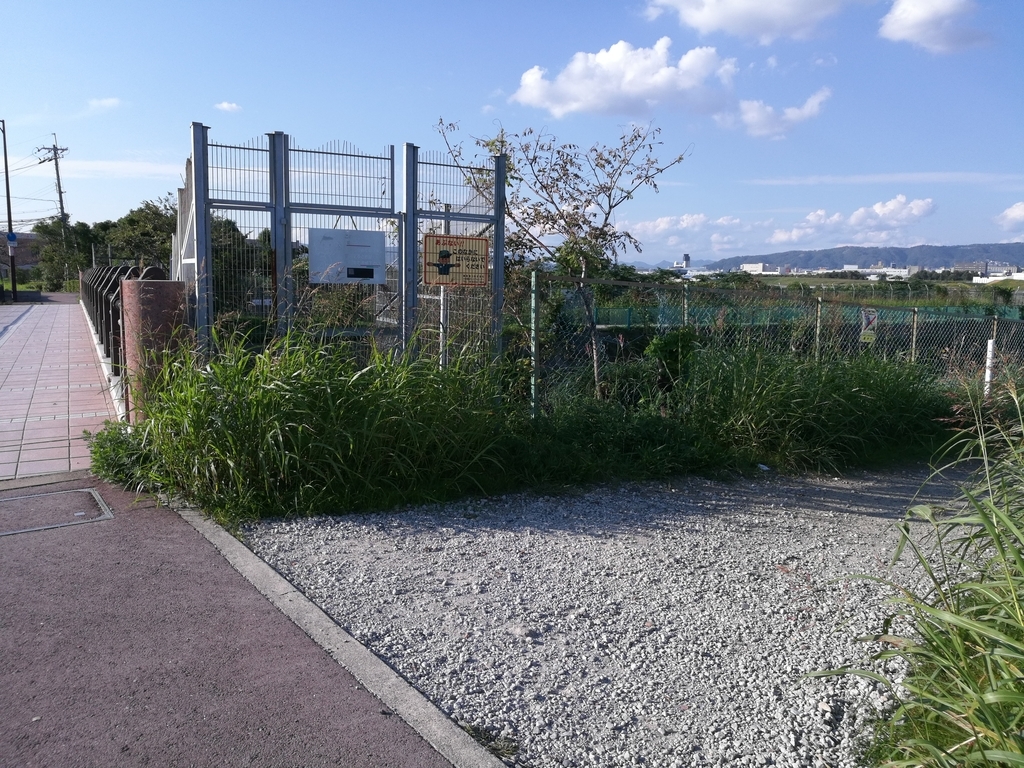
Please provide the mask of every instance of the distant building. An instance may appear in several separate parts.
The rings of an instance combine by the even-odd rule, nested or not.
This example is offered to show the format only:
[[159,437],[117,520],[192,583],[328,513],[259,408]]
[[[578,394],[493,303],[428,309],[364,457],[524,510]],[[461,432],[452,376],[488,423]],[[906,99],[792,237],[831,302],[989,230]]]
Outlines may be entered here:
[[969,262],[955,263],[953,267],[953,271],[962,271],[979,273],[982,276],[988,276],[989,272],[989,261],[980,261],[978,262]]
[[771,265],[766,263],[749,263],[749,264],[740,264],[740,270],[754,275],[762,275],[769,274],[776,275],[780,274],[780,270],[778,268],[772,269]]
[[684,252],[682,261],[674,261],[671,270],[684,274],[690,269],[690,255],[685,253]]

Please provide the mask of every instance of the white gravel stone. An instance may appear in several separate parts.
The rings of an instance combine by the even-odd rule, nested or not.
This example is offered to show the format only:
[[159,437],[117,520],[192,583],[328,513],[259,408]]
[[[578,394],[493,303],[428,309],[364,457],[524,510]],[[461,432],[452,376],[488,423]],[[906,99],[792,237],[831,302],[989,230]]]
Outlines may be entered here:
[[[806,678],[808,672],[851,664],[863,666],[875,648],[854,638],[878,631],[891,591],[873,582],[843,578],[858,573],[907,580],[906,569],[886,569],[897,540],[894,527],[927,477],[926,469],[911,468],[890,473],[863,473],[843,479],[760,477],[729,482],[693,478],[548,495],[522,494],[371,514],[260,522],[242,532],[250,547],[455,719],[519,745],[509,765],[686,766],[751,765],[852,767],[867,723],[890,699],[882,686],[860,677]],[[956,493],[951,482],[928,485],[925,496],[945,500]]]

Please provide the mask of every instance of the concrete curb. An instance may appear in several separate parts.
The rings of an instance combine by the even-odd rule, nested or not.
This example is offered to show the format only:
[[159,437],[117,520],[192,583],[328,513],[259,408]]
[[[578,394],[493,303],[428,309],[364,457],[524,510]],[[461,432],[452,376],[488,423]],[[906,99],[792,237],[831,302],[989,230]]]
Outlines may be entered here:
[[211,543],[237,571],[333,658],[344,667],[371,693],[409,725],[456,768],[504,768],[505,764],[485,749],[454,723],[421,693],[338,625],[317,606],[278,573],[222,528],[194,510],[177,509],[178,514]]

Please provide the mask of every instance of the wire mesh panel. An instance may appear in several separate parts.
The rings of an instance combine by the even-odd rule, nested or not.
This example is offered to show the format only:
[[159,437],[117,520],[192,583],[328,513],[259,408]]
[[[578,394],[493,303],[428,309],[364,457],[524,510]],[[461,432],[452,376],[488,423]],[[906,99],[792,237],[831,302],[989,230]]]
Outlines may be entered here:
[[[399,329],[400,307],[398,287],[398,233],[395,219],[366,216],[340,216],[336,214],[300,214],[292,214],[292,233],[293,273],[296,300],[294,321],[297,326],[329,335],[361,340],[369,344],[371,336],[380,348],[389,349],[400,344]],[[386,280],[384,284],[360,283],[343,284],[310,282],[309,254],[310,230],[329,229],[383,232],[385,240]]]
[[[494,168],[458,166],[446,154],[424,152],[418,157],[416,197],[418,220],[418,246],[420,273],[416,329],[417,347],[421,354],[436,355],[444,364],[457,355],[473,355],[489,352],[493,346],[492,323],[493,296],[491,275],[496,266],[494,247]],[[487,263],[483,277],[475,275],[472,281],[461,280],[442,285],[438,274],[458,274],[458,254],[454,258],[451,273],[424,258],[423,243],[427,234],[486,239]],[[504,269],[503,258],[497,260],[497,268]],[[468,285],[463,282],[483,282],[483,285]]]
[[394,152],[390,147],[378,155],[365,154],[346,142],[334,141],[320,148],[310,150],[291,146],[289,152],[289,203],[295,206],[314,206],[368,209],[394,211]]
[[920,309],[918,313],[916,347],[915,355],[917,360],[941,372],[954,371],[975,371],[984,365],[987,339],[992,338],[993,318],[959,316],[929,309]]
[[213,201],[224,201],[268,204],[270,200],[270,156],[267,137],[261,135],[241,145],[209,144],[208,176],[209,180],[209,198]]
[[807,352],[814,349],[819,340],[815,334],[817,319],[817,302],[812,298],[805,300],[784,298],[773,292],[762,292],[708,289],[692,286],[686,289],[687,322],[695,328],[702,345],[723,348],[756,346],[779,351]]
[[[279,131],[239,145],[209,143],[207,126],[192,123],[192,156],[185,170],[189,180],[180,194],[182,215],[174,258],[175,275],[195,282],[193,319],[202,343],[207,343],[212,328],[263,325],[268,333],[296,325],[330,335],[376,339],[378,344],[407,346],[411,334],[418,334],[420,351],[446,359],[454,351],[491,349],[498,318],[504,265],[502,253],[495,259],[495,243],[503,243],[502,219],[495,211],[496,189],[504,169],[503,158],[496,158],[494,168],[460,167],[447,154],[425,153],[421,158],[415,145],[405,145],[406,174],[409,179],[402,206],[397,206],[395,151],[391,146],[378,153],[366,153],[342,141],[307,150]],[[467,262],[486,280],[425,280],[421,239],[431,234],[474,239],[478,248]],[[458,257],[443,273],[459,266]],[[365,257],[373,264],[353,263]]]
[[[304,149],[292,143],[288,155],[288,178],[292,271],[295,298],[293,322],[300,327],[369,344],[371,340],[386,349],[401,343],[398,334],[400,314],[398,275],[398,222],[394,213],[395,171],[393,147],[388,147],[378,154],[368,154],[345,142],[335,141],[315,149]],[[340,282],[334,279],[310,279],[310,233],[315,230],[330,230],[383,233],[385,243],[385,282]]]
[[240,329],[267,328],[273,321],[276,283],[275,262],[270,230],[271,214],[267,211],[218,209],[211,218],[211,277],[213,292],[213,310],[214,326],[222,331]]
[[422,151],[419,156],[417,170],[417,209],[422,212],[446,212],[454,216],[465,214],[486,217],[494,216],[494,168],[456,165],[446,153]]
[[1002,355],[1017,360],[1024,360],[1024,320],[1007,320],[1001,319],[996,325],[996,333],[994,337],[996,341],[996,346]]

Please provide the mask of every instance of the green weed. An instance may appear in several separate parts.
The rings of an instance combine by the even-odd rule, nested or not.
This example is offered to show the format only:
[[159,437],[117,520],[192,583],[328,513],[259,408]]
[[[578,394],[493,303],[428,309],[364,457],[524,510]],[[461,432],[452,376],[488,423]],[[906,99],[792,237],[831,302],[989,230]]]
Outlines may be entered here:
[[[974,404],[978,427],[974,436],[956,441],[955,461],[982,459],[983,468],[977,479],[966,486],[959,502],[947,508],[914,507],[900,528],[901,538],[894,560],[907,551],[925,579],[926,591],[919,593],[890,582],[898,592],[894,612],[879,635],[867,639],[886,645],[876,660],[900,659],[907,672],[898,685],[870,671],[841,670],[871,677],[887,685],[898,698],[898,706],[876,725],[875,739],[867,754],[872,764],[890,767],[1024,766],[1024,448],[1024,415],[1015,389],[1000,404]],[[925,535],[914,521],[927,523]],[[893,626],[911,628],[896,635]],[[1004,421],[998,414],[1013,413]]]
[[342,340],[329,340],[293,333],[263,348],[249,345],[244,335],[218,341],[217,352],[206,357],[185,345],[165,354],[152,380],[144,382],[146,421],[134,429],[113,425],[92,440],[93,465],[102,477],[173,493],[228,524],[260,517],[344,512],[500,492],[545,484],[559,485],[745,468],[762,462],[785,470],[847,466],[899,450],[902,455],[927,448],[943,430],[936,420],[949,406],[933,379],[920,368],[870,359],[817,363],[790,355],[674,348],[664,356],[678,366],[667,376],[664,361],[654,354],[611,364],[603,380],[607,396],[596,400],[591,377],[563,381],[549,410],[531,419],[522,367],[460,355],[444,370],[433,359],[387,354]]

